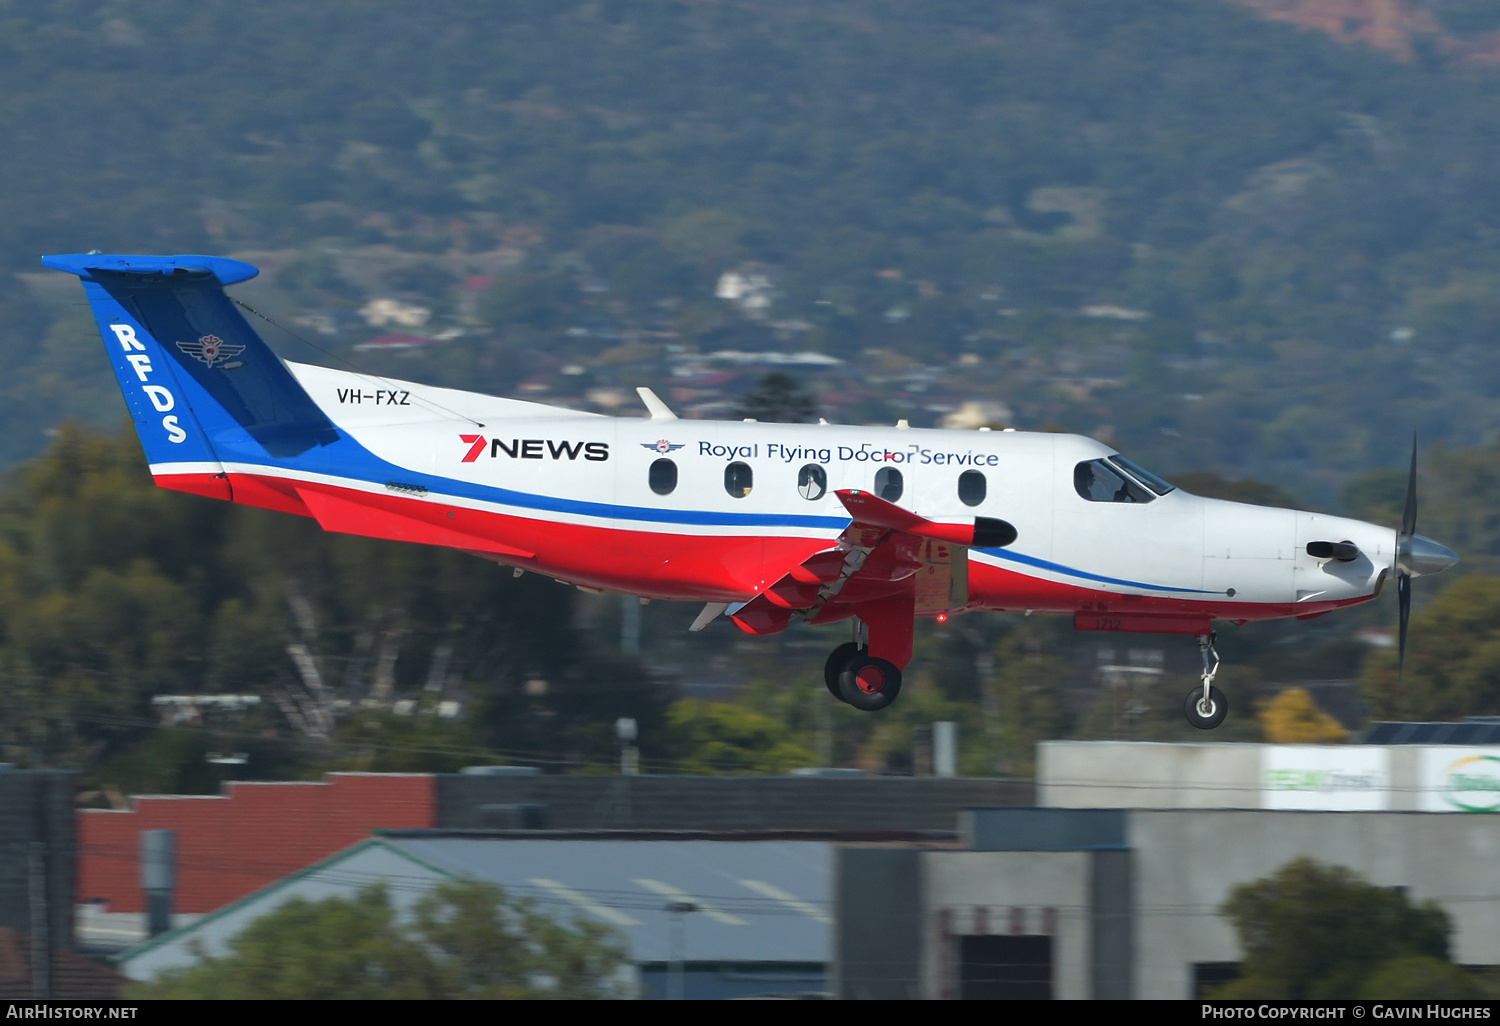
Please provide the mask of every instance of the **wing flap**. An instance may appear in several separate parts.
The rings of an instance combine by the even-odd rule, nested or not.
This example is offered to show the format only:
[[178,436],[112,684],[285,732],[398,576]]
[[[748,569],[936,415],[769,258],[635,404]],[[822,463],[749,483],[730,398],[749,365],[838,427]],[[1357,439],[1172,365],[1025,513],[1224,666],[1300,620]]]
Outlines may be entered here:
[[825,623],[853,616],[880,622],[881,644],[901,666],[910,655],[911,617],[917,613],[936,613],[968,605],[967,570],[969,546],[998,547],[1010,544],[1017,537],[1014,528],[1004,521],[980,517],[964,523],[934,522],[861,490],[853,489],[835,492],[852,518],[836,546],[816,553],[792,568],[728,616],[745,633],[762,634],[783,631],[795,614],[810,623]]

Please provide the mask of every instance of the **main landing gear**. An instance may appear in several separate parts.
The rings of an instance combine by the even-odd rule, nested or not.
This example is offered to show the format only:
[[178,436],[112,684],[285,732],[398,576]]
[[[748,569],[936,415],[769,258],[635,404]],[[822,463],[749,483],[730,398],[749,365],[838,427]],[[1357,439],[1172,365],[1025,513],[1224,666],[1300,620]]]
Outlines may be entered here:
[[1206,730],[1213,729],[1220,725],[1227,715],[1228,705],[1226,697],[1213,683],[1220,665],[1220,659],[1215,647],[1216,633],[1211,632],[1198,638],[1203,662],[1203,668],[1200,687],[1195,687],[1187,696],[1185,702],[1185,712],[1188,722],[1195,728]]
[[824,686],[838,699],[863,711],[879,711],[889,706],[899,694],[902,680],[901,670],[891,662],[868,654],[867,644],[863,645],[858,641],[850,641],[835,648],[824,665]]

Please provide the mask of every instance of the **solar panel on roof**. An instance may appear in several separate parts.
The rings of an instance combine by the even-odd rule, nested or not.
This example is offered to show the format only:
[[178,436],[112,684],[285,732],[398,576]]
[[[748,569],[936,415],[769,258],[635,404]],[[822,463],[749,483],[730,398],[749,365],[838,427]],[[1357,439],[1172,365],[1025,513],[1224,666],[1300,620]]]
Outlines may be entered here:
[[1372,745],[1479,745],[1500,744],[1500,717],[1468,717],[1462,722],[1399,722],[1385,721],[1373,723],[1367,728],[1361,743]]
[[1476,738],[1482,735],[1485,724],[1467,723],[1455,724],[1448,736],[1447,743],[1456,744],[1469,744],[1474,743]]

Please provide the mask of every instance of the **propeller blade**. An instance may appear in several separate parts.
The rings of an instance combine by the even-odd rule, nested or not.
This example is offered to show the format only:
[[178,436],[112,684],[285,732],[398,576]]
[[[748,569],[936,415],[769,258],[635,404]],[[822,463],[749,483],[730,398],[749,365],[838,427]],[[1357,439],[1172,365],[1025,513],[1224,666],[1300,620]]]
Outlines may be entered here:
[[1403,573],[1398,578],[1399,631],[1398,636],[1398,676],[1404,668],[1404,656],[1406,647],[1411,596],[1411,577]]
[[1410,468],[1401,530],[1402,534],[1408,537],[1414,535],[1416,530],[1417,502],[1416,490],[1417,480],[1417,438],[1414,430]]

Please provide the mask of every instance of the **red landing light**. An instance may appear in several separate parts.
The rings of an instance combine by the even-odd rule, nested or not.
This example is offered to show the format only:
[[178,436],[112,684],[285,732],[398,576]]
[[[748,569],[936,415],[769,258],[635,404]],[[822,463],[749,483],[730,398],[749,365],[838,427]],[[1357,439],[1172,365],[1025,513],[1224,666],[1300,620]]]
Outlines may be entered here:
[[948,618],[947,614],[944,612],[938,614],[936,618],[938,623],[945,623]]

